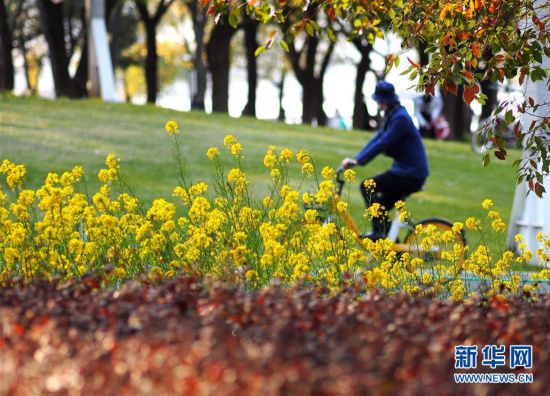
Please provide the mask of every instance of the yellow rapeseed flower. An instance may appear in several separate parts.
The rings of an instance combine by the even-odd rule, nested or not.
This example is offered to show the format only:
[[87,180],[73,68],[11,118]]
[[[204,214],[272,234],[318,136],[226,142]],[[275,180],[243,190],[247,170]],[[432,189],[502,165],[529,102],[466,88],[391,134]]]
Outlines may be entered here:
[[115,154],[112,154],[112,153],[107,156],[105,163],[107,165],[108,169],[117,169],[119,168],[120,158],[116,158]]
[[235,143],[231,145],[230,150],[230,151],[232,155],[237,156],[241,155],[241,154],[243,150],[242,145],[239,143]]
[[363,184],[367,191],[372,192],[374,192],[376,188],[376,182],[373,180],[375,179],[368,179],[364,181]]
[[16,187],[20,187],[23,183],[24,176],[26,175],[26,169],[23,165],[19,165],[12,163],[8,160],[4,160],[0,166],[0,173],[6,175],[6,181],[8,185],[11,189],[15,189]]
[[302,165],[302,173],[303,173],[309,176],[312,174],[313,174],[314,170],[313,164],[307,162]]
[[292,159],[293,155],[292,151],[290,149],[286,148],[282,150],[280,154],[280,158],[285,162],[289,162]]
[[165,129],[168,135],[172,136],[176,136],[180,134],[178,125],[175,121],[171,120],[165,124]]
[[207,151],[206,155],[209,160],[212,160],[220,154],[219,149],[216,147],[210,147]]
[[457,234],[460,234],[462,231],[464,226],[463,223],[459,222],[455,222],[452,227],[452,231]]
[[269,149],[264,158],[263,162],[266,167],[271,169],[275,167],[277,163],[277,157],[272,149]]
[[237,141],[235,137],[233,135],[229,134],[224,137],[224,146],[229,149],[230,149],[233,144],[237,143]]
[[309,209],[305,211],[304,217],[307,223],[312,224],[317,222],[318,218],[318,214],[317,210],[313,209]]
[[375,202],[367,209],[368,214],[373,218],[377,218],[382,216],[383,215],[385,211],[385,207],[379,203]]
[[348,204],[346,202],[340,201],[337,204],[337,211],[340,213],[344,213],[346,212],[348,208]]
[[207,184],[203,182],[200,182],[193,185],[189,188],[189,194],[193,196],[202,194],[206,193],[208,189],[208,185]]
[[348,182],[354,182],[356,179],[356,174],[354,170],[352,169],[347,169],[344,173],[344,179]]
[[493,205],[493,204],[492,200],[488,199],[486,199],[481,203],[483,204],[481,204],[484,209],[488,209],[492,207]]
[[490,210],[487,215],[488,218],[493,219],[497,219],[501,217],[500,213],[498,211]]
[[297,153],[296,157],[299,163],[303,165],[306,163],[312,162],[311,161],[311,155],[306,151],[302,149]]
[[466,227],[471,230],[475,230],[480,228],[480,224],[479,220],[474,217],[468,217],[465,222]]
[[398,210],[402,210],[405,206],[405,202],[401,200],[398,200],[395,204],[395,208]]
[[499,232],[504,232],[506,229],[506,224],[502,219],[498,218],[491,222],[491,225],[494,231]]
[[334,169],[328,166],[326,166],[321,170],[321,174],[323,178],[328,179],[332,179],[335,177],[335,173]]
[[281,173],[279,169],[272,169],[270,173],[270,174],[273,179],[277,179],[281,177]]
[[262,205],[267,208],[272,206],[274,205],[274,201],[272,197],[270,196],[266,196],[262,201]]

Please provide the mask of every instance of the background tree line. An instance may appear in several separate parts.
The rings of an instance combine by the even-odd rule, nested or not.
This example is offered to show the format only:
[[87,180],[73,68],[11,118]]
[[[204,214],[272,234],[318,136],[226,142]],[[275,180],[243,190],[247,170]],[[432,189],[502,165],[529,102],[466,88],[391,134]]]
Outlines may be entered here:
[[[285,75],[292,71],[302,88],[302,123],[325,126],[328,118],[323,108],[324,99],[323,84],[327,69],[334,60],[335,47],[340,45],[339,37],[349,37],[352,28],[340,20],[331,20],[312,9],[300,35],[292,31],[301,21],[286,20],[282,29],[274,24],[262,24],[259,16],[229,13],[214,21],[197,0],[105,0],[106,23],[110,39],[110,48],[114,66],[123,80],[127,101],[138,92],[135,84],[144,84],[148,103],[155,103],[161,86],[173,80],[178,68],[185,67],[193,71],[193,93],[191,108],[204,111],[208,75],[212,82],[212,111],[228,113],[230,74],[236,52],[245,59],[248,86],[247,101],[242,113],[249,116],[256,116],[256,95],[260,73],[257,55],[265,46],[258,43],[267,37],[267,46],[273,44],[275,36],[285,37],[284,58],[276,58],[269,67],[269,77],[279,88],[279,103],[282,99]],[[88,66],[87,30],[85,6],[83,0],[0,0],[0,90],[11,91],[14,87],[14,54],[23,60],[26,82],[31,93],[36,93],[39,73],[43,58],[48,57],[51,66],[56,96],[79,98],[87,96]],[[379,55],[374,49],[375,35],[355,36],[351,41],[360,55],[356,68],[353,127],[359,129],[371,129],[376,127],[377,115],[368,113],[363,94],[366,77],[370,72],[378,79],[384,78],[384,70],[373,70],[371,58]],[[457,96],[445,95],[445,113],[458,140],[469,130],[470,110],[463,102],[459,91]],[[482,113],[489,115],[496,103],[496,92],[489,83],[481,87],[488,97]],[[178,36],[177,44],[159,41],[160,27],[171,26]],[[331,40],[325,36],[310,33],[319,26],[329,30],[336,40]],[[420,62],[425,65],[429,59],[424,47],[418,46]],[[280,103],[279,118],[284,120],[284,111]]]

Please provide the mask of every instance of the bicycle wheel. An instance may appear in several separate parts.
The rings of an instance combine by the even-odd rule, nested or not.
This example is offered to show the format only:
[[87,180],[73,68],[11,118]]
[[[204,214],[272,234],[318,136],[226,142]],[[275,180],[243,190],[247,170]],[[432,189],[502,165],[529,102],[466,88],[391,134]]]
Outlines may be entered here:
[[[426,261],[440,260],[443,250],[449,250],[453,253],[453,246],[458,244],[462,248],[460,254],[456,260],[460,264],[463,262],[465,254],[464,249],[466,246],[467,242],[463,232],[459,234],[453,233],[453,240],[444,246],[440,244],[428,244],[423,242],[430,236],[425,232],[416,233],[413,229],[405,238],[401,246],[401,251],[409,253],[413,257],[418,257]],[[421,221],[415,224],[417,228],[420,224],[425,231],[429,228],[435,227],[436,232],[442,234],[447,231],[452,231],[453,223],[440,218],[430,218]],[[428,248],[426,245],[430,245]]]

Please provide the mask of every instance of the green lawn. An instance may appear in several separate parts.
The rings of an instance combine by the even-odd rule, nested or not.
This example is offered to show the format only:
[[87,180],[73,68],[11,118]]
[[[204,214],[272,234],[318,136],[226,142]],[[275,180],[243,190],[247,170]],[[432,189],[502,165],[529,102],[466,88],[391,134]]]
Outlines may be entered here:
[[[162,127],[167,120],[174,119],[181,125],[183,147],[194,180],[208,177],[209,163],[205,156],[206,149],[212,145],[223,147],[223,137],[229,133],[234,134],[242,143],[245,149],[248,172],[257,188],[257,195],[264,193],[269,177],[261,161],[269,144],[296,150],[303,148],[311,152],[316,164],[338,166],[343,156],[354,156],[373,135],[357,131],[348,132],[262,121],[247,118],[235,119],[220,115],[209,115],[197,112],[184,113],[150,106],[135,106],[124,104],[108,104],[95,100],[51,100],[0,96],[0,158],[26,164],[28,169],[28,185],[35,187],[39,185],[48,171],[62,171],[80,163],[88,173],[88,184],[93,187],[99,185],[95,177],[107,154],[113,152],[122,159],[123,172],[135,191],[144,201],[149,202],[156,197],[170,197],[172,189],[176,184],[176,171],[171,155],[171,144]],[[426,141],[431,170],[431,175],[423,191],[412,196],[408,203],[416,219],[433,216],[462,220],[471,215],[481,216],[484,212],[479,203],[486,197],[492,198],[505,220],[509,218],[515,185],[515,171],[510,160],[505,162],[493,161],[488,169],[481,166],[481,157],[471,152],[469,145],[465,143]],[[364,178],[375,175],[389,166],[389,159],[380,158],[357,172]],[[357,185],[352,189],[352,209],[357,216],[363,206]]]

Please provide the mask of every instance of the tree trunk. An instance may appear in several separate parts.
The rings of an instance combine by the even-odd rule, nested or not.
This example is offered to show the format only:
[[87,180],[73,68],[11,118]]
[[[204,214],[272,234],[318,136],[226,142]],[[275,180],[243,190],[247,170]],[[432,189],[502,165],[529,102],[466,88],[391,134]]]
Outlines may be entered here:
[[302,85],[302,102],[303,106],[302,117],[302,123],[309,124],[313,124],[319,114],[319,107],[322,106],[322,92],[319,88],[319,81],[312,77],[310,77],[305,79]]
[[328,122],[328,117],[323,108],[324,100],[323,84],[324,82],[324,75],[319,76],[321,77],[315,79],[316,93],[318,98],[317,103],[317,112],[316,117],[318,126],[326,126]]
[[84,9],[83,10],[81,20],[83,27],[82,33],[83,39],[83,44],[81,50],[81,55],[77,69],[73,79],[75,85],[80,97],[84,97],[88,96],[87,86],[89,74],[88,34],[86,13]]
[[[293,42],[289,47],[288,56],[294,72],[298,81],[302,87],[303,108],[302,119],[302,123],[313,124],[315,120],[318,125],[326,125],[327,118],[322,106],[324,101],[323,92],[323,83],[325,74],[329,64],[332,53],[334,49],[334,42],[330,41],[328,48],[321,61],[317,72],[316,73],[317,55],[320,41],[318,37],[314,36],[308,36],[299,52]],[[314,12],[312,7],[310,12]]]
[[[120,28],[118,22],[122,15],[122,6],[115,7],[117,1],[107,1],[106,4],[105,20],[107,31],[111,38],[109,45],[109,48],[111,56],[113,71],[115,73],[118,62],[118,57],[120,52],[119,47],[118,31]],[[125,26],[126,29],[131,27]]]
[[58,96],[66,96],[74,98],[79,96],[78,92],[74,83],[71,79],[68,71],[69,61],[66,50],[65,45],[64,23],[63,18],[62,3],[53,3],[49,0],[37,0],[40,7],[42,22],[42,28],[48,44],[49,52],[49,56],[51,64],[56,94]]
[[156,35],[157,26],[160,22],[162,17],[172,4],[173,4],[174,0],[163,0],[158,2],[156,10],[152,16],[150,17],[146,2],[139,0],[133,0],[136,6],[146,31],[146,46],[147,50],[145,62],[145,74],[147,89],[147,103],[156,103],[158,87],[158,57]]
[[228,113],[229,87],[230,55],[230,41],[236,30],[225,21],[220,21],[214,28],[206,48],[208,60],[208,65],[212,78],[212,110],[216,112]]
[[419,58],[419,62],[422,67],[427,66],[429,63],[429,55],[426,51],[427,47],[427,43],[423,42],[420,42],[417,49],[418,50]]
[[[111,14],[117,5],[117,4],[119,0],[106,0],[105,3],[105,20],[106,24],[108,24]],[[123,7],[117,7],[120,9]]]
[[449,93],[444,97],[444,109],[443,111],[448,122],[452,133],[455,140],[464,140],[465,134],[469,133],[472,115],[470,108],[465,103],[463,100],[463,88],[461,85],[458,89],[456,96]]
[[29,68],[28,59],[28,55],[24,40],[21,40],[20,43],[20,47],[19,47],[23,61],[23,68],[27,89],[30,93],[34,95],[36,93],[35,89],[31,85],[30,75]]
[[146,34],[146,41],[147,51],[145,63],[145,73],[147,89],[147,103],[155,104],[156,102],[158,85],[158,58],[156,36],[156,23],[150,19],[149,21],[145,22]]
[[286,116],[285,111],[283,106],[284,84],[286,75],[286,71],[282,68],[280,81],[277,85],[277,87],[279,91],[279,109],[278,120],[284,122],[286,118]]
[[207,20],[205,14],[204,9],[198,5],[198,1],[191,0],[186,3],[191,11],[196,47],[195,53],[193,59],[195,74],[195,89],[192,93],[191,108],[198,110],[205,110],[205,97],[207,82],[207,67],[204,61],[204,42],[205,28]]
[[256,49],[258,48],[257,37],[258,26],[259,22],[248,17],[243,26],[245,39],[245,44],[247,64],[248,99],[243,111],[243,115],[256,117],[256,94],[258,77],[257,76],[257,62],[255,54]]
[[0,0],[0,91],[12,91],[14,88],[14,69],[12,52],[13,48],[12,35],[9,28],[7,12],[4,2],[4,0]]
[[355,82],[354,105],[354,109],[352,121],[353,128],[358,129],[368,129],[368,113],[364,99],[363,88],[366,74],[370,69],[370,50],[362,52],[362,56],[360,61],[357,66],[357,72]]

